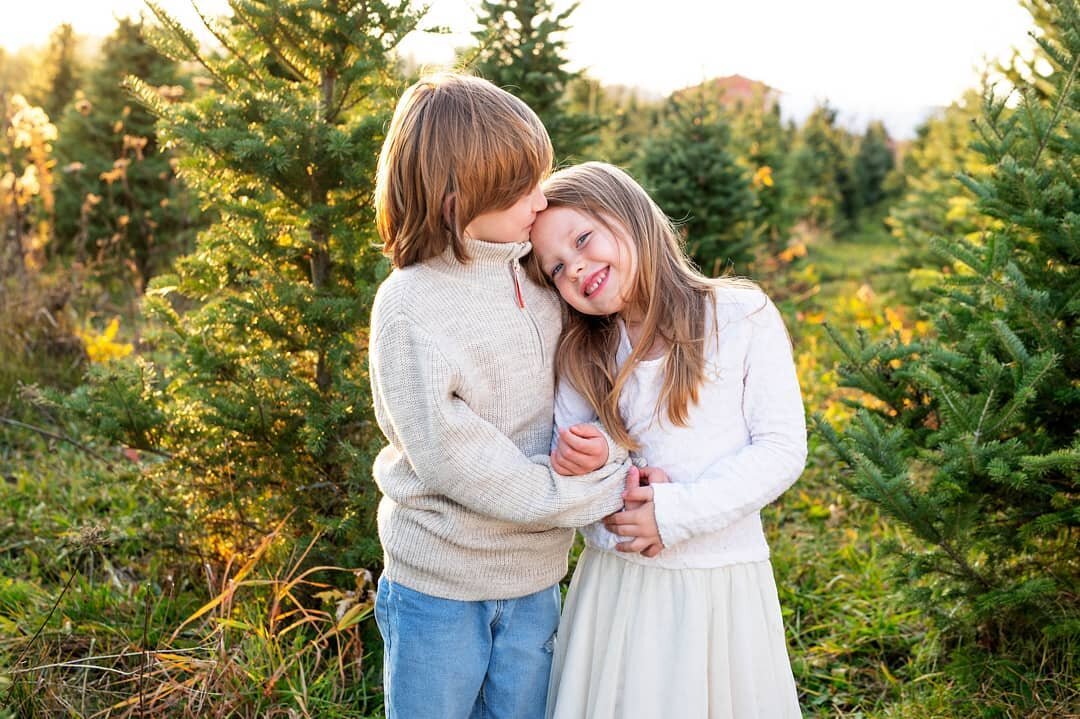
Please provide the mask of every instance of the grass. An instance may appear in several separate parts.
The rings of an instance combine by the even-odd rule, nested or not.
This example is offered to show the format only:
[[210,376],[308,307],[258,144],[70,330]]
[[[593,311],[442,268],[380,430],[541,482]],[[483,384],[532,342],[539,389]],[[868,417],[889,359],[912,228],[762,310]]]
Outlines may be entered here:
[[114,476],[78,450],[50,445],[37,438],[0,436],[7,450],[2,467],[7,480],[0,489],[0,711],[0,717],[73,716],[265,717],[279,715],[360,719],[379,714],[377,643],[372,639],[370,576],[332,567],[307,568],[306,555],[277,533],[268,536],[253,555],[221,567],[202,566],[176,551],[181,542],[133,473]]

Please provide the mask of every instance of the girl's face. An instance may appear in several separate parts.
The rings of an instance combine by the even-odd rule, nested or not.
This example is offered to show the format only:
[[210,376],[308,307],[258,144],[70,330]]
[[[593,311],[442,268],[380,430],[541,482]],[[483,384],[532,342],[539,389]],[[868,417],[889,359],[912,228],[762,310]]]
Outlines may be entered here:
[[530,239],[540,268],[549,277],[564,300],[580,312],[591,315],[608,315],[622,312],[627,306],[631,296],[637,269],[637,253],[632,242],[621,229],[614,232],[593,216],[573,208],[555,207],[541,212],[533,225]]

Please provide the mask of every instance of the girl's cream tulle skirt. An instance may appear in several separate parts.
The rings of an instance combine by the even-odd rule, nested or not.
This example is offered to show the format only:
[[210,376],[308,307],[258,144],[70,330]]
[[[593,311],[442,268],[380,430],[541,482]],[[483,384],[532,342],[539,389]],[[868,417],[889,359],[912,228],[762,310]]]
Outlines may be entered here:
[[625,561],[615,554],[588,548],[582,553],[570,586],[557,637],[547,708],[548,719],[793,719],[801,717],[787,651],[777,593],[770,562],[764,561],[706,569],[667,569]]

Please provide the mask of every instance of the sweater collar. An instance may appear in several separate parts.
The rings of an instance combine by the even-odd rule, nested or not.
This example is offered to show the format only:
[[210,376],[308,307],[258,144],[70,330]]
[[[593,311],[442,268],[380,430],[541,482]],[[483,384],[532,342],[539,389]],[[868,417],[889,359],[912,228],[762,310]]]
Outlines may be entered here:
[[449,246],[443,253],[432,260],[432,264],[450,274],[465,277],[488,273],[494,267],[504,267],[528,254],[532,248],[531,242],[513,243],[495,243],[465,239],[464,246],[470,260],[464,263],[458,262]]

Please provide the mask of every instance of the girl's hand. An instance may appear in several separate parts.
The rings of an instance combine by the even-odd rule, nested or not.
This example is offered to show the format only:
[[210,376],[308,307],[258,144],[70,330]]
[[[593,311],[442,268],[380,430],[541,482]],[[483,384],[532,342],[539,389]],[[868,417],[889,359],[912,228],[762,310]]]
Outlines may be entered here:
[[[628,509],[610,515],[604,519],[605,527],[614,534],[632,538],[615,546],[618,551],[640,553],[647,557],[656,556],[664,548],[655,518],[655,506],[653,500],[653,490],[651,486],[640,486],[636,488],[628,488],[623,494],[624,501]],[[637,508],[629,509],[632,505]]]
[[559,430],[559,440],[550,457],[552,468],[558,473],[565,476],[583,475],[596,470],[605,465],[608,459],[608,442],[598,428],[590,424],[577,424],[565,430]]
[[670,483],[671,480],[664,470],[658,467],[645,467],[640,470],[641,480],[640,484],[643,486],[648,485],[662,483]]
[[[646,502],[636,499],[639,494],[633,494],[628,497],[628,493],[653,484],[670,482],[668,475],[661,469],[657,467],[649,467],[639,468],[635,466],[631,466],[627,473],[626,488],[623,494],[624,502],[624,511],[636,509],[642,506]],[[649,497],[653,496],[650,491]]]

